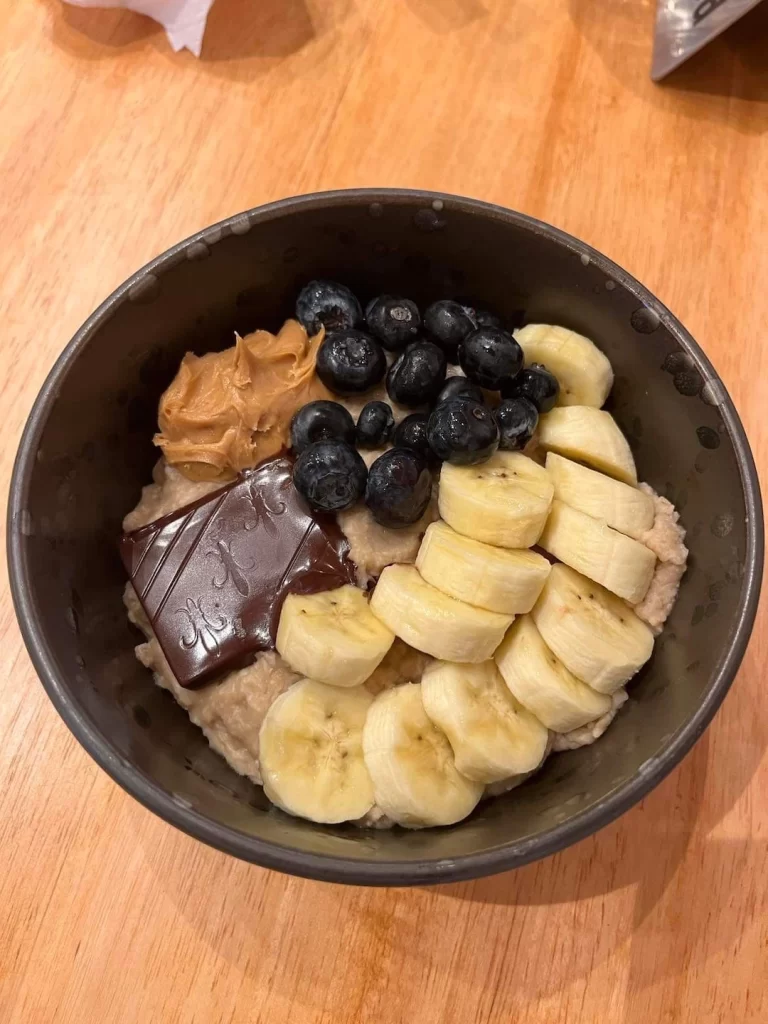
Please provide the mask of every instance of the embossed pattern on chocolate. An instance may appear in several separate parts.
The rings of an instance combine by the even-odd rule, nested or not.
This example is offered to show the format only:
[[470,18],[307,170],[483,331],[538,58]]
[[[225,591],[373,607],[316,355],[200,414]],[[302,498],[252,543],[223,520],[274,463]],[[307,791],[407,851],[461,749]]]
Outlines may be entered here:
[[287,593],[315,593],[355,582],[354,566],[347,557],[348,545],[334,518],[311,515],[292,485],[292,461],[282,456],[242,474],[234,483],[168,516],[123,535],[120,546],[122,559],[171,669],[182,687],[194,687],[206,684],[222,674],[247,663],[256,652],[273,648],[282,602]]

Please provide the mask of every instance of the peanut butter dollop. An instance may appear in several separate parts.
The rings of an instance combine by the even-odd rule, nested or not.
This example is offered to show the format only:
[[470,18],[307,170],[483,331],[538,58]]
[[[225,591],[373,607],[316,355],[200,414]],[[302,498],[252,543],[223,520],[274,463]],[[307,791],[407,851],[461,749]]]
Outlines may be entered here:
[[166,461],[192,480],[230,480],[241,470],[254,466],[288,446],[290,419],[299,408],[310,401],[333,397],[315,374],[316,354],[324,336],[322,331],[312,339],[297,321],[288,320],[276,336],[260,330],[242,338],[236,335],[236,343],[232,348],[198,357],[191,353],[186,354],[173,381],[161,398],[159,406],[159,432],[153,440],[163,451]]

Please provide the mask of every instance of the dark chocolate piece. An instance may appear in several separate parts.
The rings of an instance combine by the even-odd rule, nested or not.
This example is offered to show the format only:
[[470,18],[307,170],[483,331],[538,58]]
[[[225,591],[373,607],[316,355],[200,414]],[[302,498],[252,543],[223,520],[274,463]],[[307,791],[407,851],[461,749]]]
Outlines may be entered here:
[[312,515],[292,484],[292,460],[281,456],[242,474],[233,484],[150,524],[122,536],[121,556],[141,603],[173,673],[181,686],[193,688],[206,684],[225,672],[248,664],[255,652],[273,649],[283,598],[289,593],[312,594],[355,582],[354,565],[347,559],[348,543],[333,517]]

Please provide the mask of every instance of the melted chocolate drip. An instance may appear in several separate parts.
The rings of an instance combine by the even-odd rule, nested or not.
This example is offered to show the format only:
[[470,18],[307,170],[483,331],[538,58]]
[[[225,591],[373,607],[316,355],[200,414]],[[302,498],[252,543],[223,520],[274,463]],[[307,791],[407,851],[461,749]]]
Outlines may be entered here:
[[310,513],[292,484],[292,461],[280,456],[242,474],[233,484],[139,529],[123,535],[120,545],[122,560],[167,661],[180,685],[191,688],[206,684],[222,674],[249,663],[256,652],[274,648],[282,601],[288,593],[312,594],[355,582],[354,566],[348,558],[348,544],[333,516],[319,517]]

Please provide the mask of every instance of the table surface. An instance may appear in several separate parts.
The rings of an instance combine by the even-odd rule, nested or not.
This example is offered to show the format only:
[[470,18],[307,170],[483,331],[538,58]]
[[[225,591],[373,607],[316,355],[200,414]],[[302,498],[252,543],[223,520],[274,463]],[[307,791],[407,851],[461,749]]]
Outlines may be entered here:
[[[0,251],[2,478],[5,486],[24,418],[53,359],[93,307],[133,270],[177,240],[224,216],[287,194],[358,185],[406,185],[478,196],[539,216],[588,241],[634,273],[680,316],[714,360],[741,411],[761,470],[768,469],[768,434],[758,409],[768,395],[762,354],[768,316],[768,78],[764,71],[768,10],[759,9],[661,88],[648,81],[654,4],[642,0],[216,0],[201,61],[172,53],[159,27],[133,13],[66,8],[57,0],[0,0],[0,164],[2,244]],[[173,830],[123,793],[76,744],[45,697],[21,643],[4,578],[0,598],[0,1001],[4,1024],[128,1024],[210,1022],[301,1024],[418,1021],[422,1024],[765,1021],[768,1017],[768,721],[764,696],[766,618],[763,611],[741,672],[713,725],[679,768],[637,807],[600,833],[551,859],[496,878],[413,891],[346,888],[289,878],[237,862]]]

